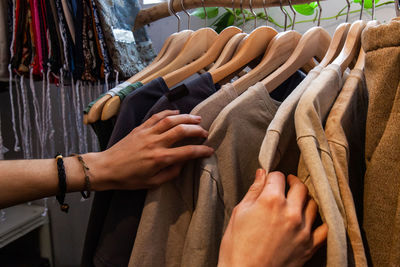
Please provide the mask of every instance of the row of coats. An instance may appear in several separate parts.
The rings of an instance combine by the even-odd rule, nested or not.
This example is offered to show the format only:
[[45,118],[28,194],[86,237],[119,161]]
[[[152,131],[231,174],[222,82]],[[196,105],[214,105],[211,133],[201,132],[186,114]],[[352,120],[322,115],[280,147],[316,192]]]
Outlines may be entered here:
[[111,191],[96,193],[90,218],[82,264],[88,266],[217,266],[220,242],[233,209],[241,200],[252,183],[257,168],[263,167],[267,172],[275,170],[297,175],[307,186],[311,196],[318,202],[320,219],[329,225],[327,244],[305,265],[310,266],[366,266],[372,263],[377,266],[395,265],[399,262],[398,211],[398,177],[399,155],[397,102],[400,78],[400,20],[394,19],[391,23],[365,29],[362,38],[362,46],[366,53],[365,70],[355,69],[342,74],[340,66],[332,64],[325,68],[317,66],[306,75],[298,71],[271,93],[260,82],[240,94],[230,82],[222,86],[214,85],[209,74],[205,73],[172,89],[168,88],[161,77],[145,85],[140,85],[125,97],[108,144],[112,145],[153,114],[166,109],[179,109],[183,112],[202,116],[201,126],[210,132],[207,140],[186,140],[185,144],[205,144],[214,148],[215,154],[209,158],[190,161],[184,167],[179,177],[153,190],[123,191]]

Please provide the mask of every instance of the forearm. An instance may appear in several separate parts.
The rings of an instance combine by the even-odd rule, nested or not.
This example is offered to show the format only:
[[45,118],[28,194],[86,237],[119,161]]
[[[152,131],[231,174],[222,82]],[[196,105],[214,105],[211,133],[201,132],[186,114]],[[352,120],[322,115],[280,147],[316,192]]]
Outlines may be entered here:
[[[42,159],[38,160],[22,160],[0,161],[0,209],[9,206],[50,196],[53,196],[58,193],[58,175],[56,159]],[[74,192],[83,190],[84,186],[84,174],[82,166],[76,157],[67,157],[63,158],[66,175],[67,187],[67,192]],[[90,169],[90,180],[93,190],[101,190],[103,186],[101,175],[100,165],[101,159],[99,153],[89,153],[82,156]]]
[[[170,147],[185,138],[199,137],[206,138],[208,133],[198,125],[202,121],[200,117],[187,114],[178,115],[177,111],[166,110],[153,116],[109,149],[101,152],[84,154],[82,158],[89,168],[88,173],[92,191],[113,190],[132,190],[152,188],[170,180],[178,175],[183,162],[193,159],[210,156],[213,152],[212,148],[202,145],[175,147]],[[59,190],[59,181],[56,159],[45,159],[43,160],[30,160],[0,161],[0,209],[9,206],[57,194]],[[66,176],[67,192],[82,191],[85,187],[85,173],[82,165],[76,157],[65,157],[64,162]]]

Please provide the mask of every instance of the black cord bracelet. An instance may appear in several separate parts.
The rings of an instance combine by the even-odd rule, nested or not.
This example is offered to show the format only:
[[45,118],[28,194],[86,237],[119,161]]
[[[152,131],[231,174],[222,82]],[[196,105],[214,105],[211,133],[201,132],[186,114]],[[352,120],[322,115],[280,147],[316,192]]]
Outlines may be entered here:
[[64,166],[63,157],[61,154],[57,154],[55,158],[56,158],[58,174],[59,186],[59,190],[56,196],[56,198],[59,202],[61,211],[65,212],[67,213],[69,209],[69,205],[64,202],[65,200],[65,195],[67,190],[66,175]]

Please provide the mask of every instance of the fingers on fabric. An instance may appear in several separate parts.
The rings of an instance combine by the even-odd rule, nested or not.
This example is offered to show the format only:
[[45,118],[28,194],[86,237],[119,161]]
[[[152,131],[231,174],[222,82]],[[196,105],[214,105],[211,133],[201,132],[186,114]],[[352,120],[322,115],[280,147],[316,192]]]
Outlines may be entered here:
[[178,115],[168,116],[162,119],[157,123],[154,126],[154,132],[160,134],[165,132],[179,125],[184,124],[199,124],[201,120],[201,118],[202,117],[193,115],[187,114],[182,114]]
[[261,199],[267,201],[268,203],[275,204],[282,204],[286,201],[285,198],[285,177],[283,173],[279,172],[272,172],[267,175],[267,176],[264,188],[260,196]]
[[306,207],[304,212],[305,214],[305,227],[311,230],[312,226],[313,225],[316,218],[317,212],[317,206],[316,202],[312,199],[311,199],[307,201]]
[[256,176],[254,182],[250,187],[248,191],[242,200],[240,204],[251,204],[255,202],[260,195],[263,190],[265,184],[266,178],[266,171],[262,169],[258,169],[256,173]]
[[327,238],[328,231],[328,227],[326,223],[323,224],[315,229],[312,235],[312,241],[313,247],[312,254],[314,254],[325,242]]
[[148,182],[150,187],[155,187],[159,186],[164,183],[175,178],[179,175],[183,165],[181,164],[174,164],[176,165],[169,166],[163,169],[158,173],[154,176],[150,178]]
[[190,145],[186,146],[178,147],[174,148],[166,149],[161,153],[158,154],[159,162],[157,162],[158,167],[164,168],[164,167],[172,165],[177,163],[181,163],[193,159],[198,158],[207,157],[211,156],[214,151],[213,149],[207,146],[201,145]]
[[172,146],[175,143],[185,138],[192,137],[198,137],[207,138],[208,134],[208,132],[198,125],[188,124],[180,124],[170,129],[161,135],[162,143],[168,147]]
[[143,127],[148,128],[153,126],[163,119],[169,116],[177,115],[179,114],[179,110],[165,110],[163,111],[153,115],[147,120],[142,124]]
[[289,184],[290,188],[287,195],[287,200],[291,206],[292,207],[296,209],[297,211],[302,212],[308,197],[308,190],[306,186],[295,176],[293,175],[289,175],[287,179]]

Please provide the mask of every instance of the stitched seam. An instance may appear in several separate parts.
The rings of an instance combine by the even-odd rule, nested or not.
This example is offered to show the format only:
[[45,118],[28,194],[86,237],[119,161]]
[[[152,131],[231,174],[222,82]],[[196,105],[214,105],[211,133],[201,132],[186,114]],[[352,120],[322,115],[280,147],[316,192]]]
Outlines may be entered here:
[[298,141],[302,138],[307,137],[311,137],[317,141],[317,149],[323,152],[324,152],[333,160],[330,154],[330,152],[320,147],[319,144],[318,140],[315,136],[311,135],[306,135],[304,136],[298,137],[297,140]]
[[277,130],[273,129],[269,129],[271,130],[267,130],[269,131],[278,133],[279,136],[281,136],[281,133]]
[[223,195],[223,194],[220,189],[218,185],[218,181],[214,178],[211,172],[211,171],[208,170],[204,168],[201,169],[209,174],[209,179],[210,177],[212,181],[213,180],[216,184],[218,197],[222,203],[224,208],[225,211],[225,203],[224,203],[222,195]]

